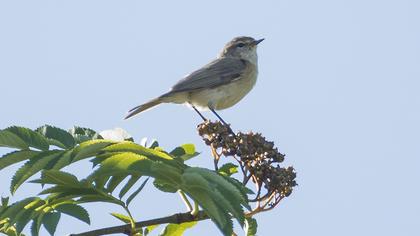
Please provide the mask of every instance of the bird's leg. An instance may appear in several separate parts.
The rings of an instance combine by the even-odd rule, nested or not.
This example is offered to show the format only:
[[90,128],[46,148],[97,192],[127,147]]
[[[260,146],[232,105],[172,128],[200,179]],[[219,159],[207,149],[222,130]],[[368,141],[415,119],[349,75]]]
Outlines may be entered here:
[[228,130],[230,133],[235,135],[235,134],[230,127],[230,125],[229,125],[222,119],[220,115],[218,115],[214,109],[209,107],[210,111],[212,111],[225,126],[228,127]]
[[219,113],[215,113],[217,112],[212,108],[209,107],[209,108],[213,113],[214,114],[218,117],[218,118],[224,125],[228,126],[228,124],[217,114]]
[[190,104],[192,107],[199,115],[203,120],[203,121],[207,121],[207,120],[198,110],[194,105]]

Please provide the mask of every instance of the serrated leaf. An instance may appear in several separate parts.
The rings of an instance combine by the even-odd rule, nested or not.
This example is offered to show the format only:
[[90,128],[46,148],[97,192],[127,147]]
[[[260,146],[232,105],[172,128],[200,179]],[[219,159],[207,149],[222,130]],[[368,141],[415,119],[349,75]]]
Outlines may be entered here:
[[72,163],[72,158],[73,160],[72,154],[72,150],[74,149],[70,149],[70,150],[65,151],[57,160],[51,169],[58,170]]
[[182,175],[183,191],[198,203],[203,209],[210,218],[223,233],[225,235],[231,235],[233,231],[233,224],[227,211],[218,205],[217,200],[213,198],[216,197],[213,189],[209,182],[203,177],[200,174],[192,172],[187,172]]
[[[164,181],[174,185],[174,186],[178,186],[180,182],[180,177],[183,170],[182,168],[177,168],[174,166],[168,165],[162,162],[155,162],[144,156],[129,152],[119,153],[113,156],[108,158],[102,162],[100,167],[92,174],[86,179],[89,181],[93,181],[110,176],[122,174],[135,175],[143,175],[153,177]],[[123,188],[124,191],[126,188]]]
[[121,201],[110,196],[103,196],[96,194],[92,194],[94,195],[85,195],[81,197],[76,201],[79,203],[83,203],[98,202],[102,202],[115,204],[123,207],[125,206],[124,202]]
[[79,127],[76,126],[69,130],[69,132],[73,137],[75,139],[76,143],[81,143],[89,140],[98,139],[102,139],[102,138],[99,133],[91,129],[87,128]]
[[45,201],[44,201],[39,198],[35,199],[19,209],[19,206],[16,213],[10,216],[9,215],[10,219],[9,223],[11,224],[15,224],[16,226],[16,230],[19,234],[20,233],[28,223],[31,220],[39,214],[40,213],[35,210],[39,207],[44,205]]
[[122,174],[118,175],[115,175],[111,177],[107,184],[106,189],[109,193],[112,193],[115,189],[128,175],[126,174]]
[[73,162],[81,160],[85,158],[90,157],[95,155],[104,148],[111,144],[115,143],[114,141],[97,139],[98,140],[95,140],[85,141],[75,148],[72,154],[74,156],[73,161]]
[[79,185],[79,182],[76,176],[66,172],[55,170],[44,170],[42,174],[41,181],[43,181],[39,183],[47,184],[51,184],[62,185],[70,187],[70,186]]
[[0,159],[0,170],[14,164],[31,158],[40,153],[38,151],[26,150],[20,150],[22,151],[17,151],[11,152],[2,156]]
[[9,198],[10,197],[1,197],[1,201],[2,207],[4,207],[8,206]]
[[192,144],[185,144],[176,148],[170,152],[171,155],[181,159],[184,161],[188,160],[198,155],[199,155],[199,153],[195,151],[195,146]]
[[120,191],[119,196],[120,199],[126,194],[135,183],[139,180],[141,176],[136,175],[132,175],[128,181]]
[[9,225],[5,223],[4,225],[0,224],[0,233],[7,235],[7,236],[25,236],[24,234],[20,234],[17,232],[16,231],[14,226]]
[[148,181],[149,179],[148,177],[139,187],[139,188],[128,197],[126,201],[126,205],[128,206],[131,202],[141,191],[144,187]]
[[163,231],[159,236],[182,236],[184,233],[188,228],[192,228],[194,226],[199,222],[195,221],[191,221],[193,222],[189,222],[178,224],[168,224]]
[[186,170],[186,172],[194,172],[199,174],[204,177],[207,181],[211,182],[214,187],[220,192],[223,197],[220,203],[224,203],[224,200],[226,200],[231,204],[227,204],[223,207],[226,209],[229,209],[230,211],[242,226],[245,219],[243,210],[241,205],[249,207],[247,198],[244,198],[243,194],[241,193],[241,189],[239,189],[228,181],[222,176],[214,172],[207,169],[195,167],[191,167]]
[[[240,182],[237,179],[225,176],[221,176],[223,177],[229,182],[235,186],[240,192],[243,198],[244,199],[248,199],[247,193],[248,194],[256,194],[253,191],[245,186]],[[243,205],[249,210],[251,210],[251,207],[248,205]]]
[[238,166],[232,163],[227,163],[225,164],[221,167],[218,169],[218,173],[219,173],[226,176],[230,176],[238,172]]
[[245,186],[241,185],[241,187],[238,186],[227,180],[230,179],[234,180],[236,179],[220,175],[213,171],[208,170],[208,169],[196,167],[192,167],[187,170],[190,171],[197,172],[208,180],[217,185],[221,192],[225,193],[230,196],[234,197],[235,199],[233,202],[237,201],[245,206],[248,204],[248,199],[245,194],[241,194],[245,191]]
[[63,153],[63,151],[60,151],[55,150],[51,151],[48,151],[42,152],[32,158],[28,161],[20,168],[18,170],[12,178],[10,189],[11,193],[13,194],[22,183],[23,183],[29,178],[40,171],[40,170],[45,169],[50,165],[52,161]]
[[62,129],[52,126],[48,125],[44,125],[44,126],[37,128],[36,131],[47,138],[49,144],[66,149],[74,147],[76,143],[72,135],[68,132]]
[[16,215],[23,210],[25,206],[34,201],[40,200],[39,199],[38,197],[30,197],[14,203],[10,205],[4,210],[2,211],[0,215],[0,219],[9,218],[12,220],[10,221],[14,221]]
[[45,215],[41,213],[39,216],[34,219],[32,224],[31,227],[31,235],[33,236],[37,236],[39,235],[39,231],[42,224],[42,220],[44,216]]
[[125,141],[127,142],[124,142],[116,143],[105,148],[104,147],[104,151],[115,152],[132,152],[137,154],[146,156],[154,160],[158,160],[161,161],[166,159],[167,160],[173,160],[173,158],[169,155],[167,153],[152,149],[144,147],[135,143]]
[[245,224],[245,228],[246,236],[255,236],[257,232],[257,223],[256,219],[252,218],[246,218]]
[[123,214],[117,213],[109,213],[113,216],[124,223],[129,224],[131,223],[131,219],[130,217]]
[[70,186],[59,186],[55,185],[55,186],[45,189],[39,193],[39,195],[50,194],[54,193],[57,194],[65,193],[69,195],[76,196],[80,196],[89,195],[93,194],[94,195],[98,194],[98,190],[91,187],[87,187],[77,186],[78,187]]
[[16,135],[22,140],[29,146],[41,150],[45,151],[49,149],[49,145],[46,138],[40,134],[30,129],[22,127],[13,126],[6,129],[4,130],[10,132]]
[[159,147],[159,143],[158,142],[156,139],[153,139],[149,146],[147,147],[151,149],[155,149],[155,148]]
[[1,130],[0,133],[0,146],[12,148],[23,149],[29,149],[29,145],[23,140],[18,136],[11,132],[6,130]]
[[164,192],[174,193],[178,191],[178,189],[171,184],[168,183],[159,179],[155,179],[153,183],[156,188]]
[[49,232],[50,235],[54,235],[59,221],[61,216],[61,213],[59,212],[52,212],[45,214],[45,216],[43,217],[42,224],[43,224],[45,229]]
[[69,215],[78,219],[88,224],[90,224],[90,220],[88,212],[82,207],[78,205],[74,204],[65,204],[54,207],[56,208],[54,209],[62,213]]

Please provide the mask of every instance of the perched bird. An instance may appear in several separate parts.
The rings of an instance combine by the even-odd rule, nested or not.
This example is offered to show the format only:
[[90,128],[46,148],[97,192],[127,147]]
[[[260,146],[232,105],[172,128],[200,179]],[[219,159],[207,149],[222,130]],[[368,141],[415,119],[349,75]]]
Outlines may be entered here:
[[148,102],[133,108],[125,118],[126,119],[162,103],[190,104],[203,120],[207,119],[198,111],[209,109],[224,123],[227,123],[214,111],[229,108],[237,103],[252,89],[256,82],[258,71],[257,45],[265,39],[256,40],[251,37],[236,37],[227,43],[217,58],[208,64],[186,76],[172,87],[170,91]]

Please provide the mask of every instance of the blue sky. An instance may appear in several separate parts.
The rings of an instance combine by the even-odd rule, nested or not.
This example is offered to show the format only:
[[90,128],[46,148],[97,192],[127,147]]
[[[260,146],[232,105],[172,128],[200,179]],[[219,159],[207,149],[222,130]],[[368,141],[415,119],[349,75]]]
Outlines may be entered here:
[[[201,120],[191,109],[177,105],[163,105],[127,121],[121,120],[128,109],[163,93],[182,77],[213,59],[227,41],[236,36],[243,35],[266,39],[259,47],[259,78],[253,91],[236,106],[220,113],[236,130],[261,132],[287,155],[285,164],[294,166],[298,173],[298,188],[273,211],[258,215],[259,235],[419,235],[418,219],[420,192],[418,187],[420,160],[420,58],[420,1],[304,1],[99,1],[0,1],[0,128],[17,125],[35,128],[47,123],[64,128],[80,125],[99,130],[122,127],[139,140],[143,137],[157,138],[165,149],[170,149],[182,143],[195,143],[202,154],[190,164],[213,167],[209,151],[202,143],[194,128]],[[135,216],[141,220],[185,210],[178,196],[154,191],[150,185],[135,204]],[[89,207],[93,220],[91,227],[70,218],[59,225],[57,235],[118,224],[111,216],[106,216],[107,207],[97,204]],[[185,235],[216,235],[219,231],[209,222],[201,222]],[[18,166],[0,172],[0,194],[7,195],[9,179]],[[18,191],[13,200],[39,190],[30,184]],[[76,166],[82,176],[88,173],[90,164],[84,163]]]

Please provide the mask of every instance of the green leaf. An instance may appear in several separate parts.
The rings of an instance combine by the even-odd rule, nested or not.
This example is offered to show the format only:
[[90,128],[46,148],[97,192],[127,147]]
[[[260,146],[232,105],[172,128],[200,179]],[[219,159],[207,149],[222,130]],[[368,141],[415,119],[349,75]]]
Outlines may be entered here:
[[185,231],[189,228],[191,228],[197,224],[197,221],[192,221],[194,222],[188,222],[180,224],[169,224],[165,227],[164,231],[158,236],[182,236]]
[[16,230],[14,226],[10,225],[9,225],[5,223],[4,225],[0,224],[0,233],[4,234],[8,236],[26,236],[24,234],[20,234],[20,235],[19,234]]
[[222,208],[229,210],[242,226],[245,219],[243,210],[241,205],[245,206],[249,209],[248,199],[243,197],[243,192],[234,185],[233,185],[222,176],[214,172],[203,168],[194,167],[186,169],[186,172],[194,172],[199,174],[204,177],[207,181],[212,182],[213,188],[221,193],[214,197],[219,198],[217,197],[223,196],[218,203],[223,204]]
[[33,201],[28,203],[15,214],[11,216],[10,217],[10,224],[12,224],[16,223],[16,230],[19,234],[20,233],[28,223],[31,220],[35,217],[41,212],[35,210],[39,208],[44,208],[42,207],[45,203],[46,202],[40,199],[41,198],[37,198],[33,200]]
[[159,144],[157,140],[155,139],[153,139],[148,148],[153,149],[154,149],[160,146],[159,145]]
[[37,128],[36,131],[37,132],[41,134],[47,138],[49,144],[52,145],[66,149],[74,147],[76,143],[72,135],[68,132],[62,129],[52,126],[48,125],[44,125],[44,126]]
[[157,140],[155,139],[151,139],[150,145],[149,143],[148,145],[149,139],[146,137],[145,137],[141,139],[139,143],[142,146],[150,149],[154,149],[160,146],[159,145],[159,144]]
[[140,186],[139,188],[128,197],[126,201],[126,205],[128,206],[131,202],[141,191],[144,187],[148,181],[149,179],[148,177]]
[[31,235],[33,236],[37,236],[39,235],[39,231],[42,223],[42,220],[44,216],[44,214],[40,214],[39,216],[34,219],[32,224],[31,227]]
[[81,143],[89,140],[98,139],[102,139],[102,136],[101,138],[100,134],[93,130],[88,128],[84,128],[76,126],[69,130],[69,132],[73,137],[75,139],[76,143]]
[[18,170],[12,178],[10,189],[10,190],[13,195],[18,188],[22,183],[23,183],[29,178],[40,171],[44,169],[48,169],[48,167],[54,159],[61,155],[63,151],[54,150],[52,151],[48,151],[42,152],[32,158],[28,161],[20,168]]
[[73,149],[72,149],[65,151],[58,159],[51,169],[59,170],[60,169],[67,166],[72,163],[72,153]]
[[40,150],[44,150],[45,151],[49,149],[49,145],[47,140],[45,137],[38,133],[27,128],[21,127],[13,126],[6,129],[4,130],[10,132],[14,134],[24,141],[28,146],[36,148]]
[[115,175],[111,177],[107,184],[106,189],[109,193],[112,193],[115,189],[128,175],[126,174],[122,174],[118,175]]
[[131,223],[131,219],[130,217],[123,214],[117,213],[109,213],[113,216],[124,223],[129,224]]
[[219,168],[218,172],[223,175],[228,176],[230,176],[238,172],[238,166],[232,163],[227,163],[225,164],[221,167]]
[[[223,177],[229,182],[235,186],[240,191],[243,198],[244,199],[248,199],[247,193],[248,194],[256,194],[253,191],[245,186],[239,181],[237,179],[225,176],[221,176]],[[245,207],[249,210],[251,210],[250,206],[245,205]]]
[[0,159],[0,170],[16,163],[29,159],[33,157],[40,152],[36,151],[28,150],[20,150],[22,151],[17,151],[11,152],[2,156]]
[[44,170],[42,174],[41,181],[37,183],[49,184],[64,185],[69,187],[72,186],[79,185],[79,182],[76,176],[66,172],[55,170]]
[[111,144],[115,143],[114,141],[97,139],[99,140],[95,140],[85,141],[75,148],[72,154],[74,156],[73,161],[73,162],[81,160],[85,158],[95,156],[100,151],[104,148]]
[[245,228],[246,236],[255,236],[257,232],[257,221],[253,218],[246,218],[245,224]]
[[29,145],[23,140],[18,136],[11,132],[6,130],[1,130],[0,133],[0,146],[12,148],[23,149],[29,149]]
[[9,198],[10,197],[1,197],[1,203],[2,205],[0,206],[4,207],[8,206]]
[[42,223],[47,231],[48,231],[50,235],[54,235],[57,226],[61,216],[61,213],[59,212],[51,212],[46,214],[45,213],[44,219],[43,217]]
[[39,198],[37,197],[30,197],[17,202],[16,202],[9,206],[4,210],[2,211],[0,215],[0,219],[11,218],[9,219],[13,222],[15,222],[16,218],[16,215],[24,209],[24,207],[30,203],[35,201],[39,201]]
[[69,186],[55,185],[55,186],[42,190],[38,195],[50,194],[55,193],[53,194],[58,194],[65,193],[69,195],[78,197],[81,196],[95,194],[93,195],[98,194],[98,190],[92,187],[86,186]]
[[120,191],[119,196],[120,199],[126,194],[135,183],[139,180],[141,176],[136,175],[132,175],[128,181]]
[[184,161],[188,160],[198,155],[199,155],[199,153],[195,151],[195,146],[192,144],[185,144],[176,148],[170,152],[171,155],[181,159]]
[[126,153],[117,154],[107,159],[101,163],[101,167],[90,176],[87,178],[90,180],[94,180],[108,176],[125,173],[129,174],[138,175],[145,175],[155,177],[163,178],[169,181],[174,182],[180,177],[180,170],[174,168],[168,165],[151,161],[147,157],[131,153],[126,152]]
[[104,151],[115,152],[131,152],[149,157],[150,159],[162,161],[165,160],[173,160],[173,158],[169,155],[167,153],[152,149],[146,148],[142,146],[132,142],[130,142],[124,141],[126,142],[122,142],[111,145],[105,148],[104,147]]
[[226,235],[231,235],[233,231],[233,224],[227,211],[220,206],[217,197],[213,188],[209,182],[203,177],[200,174],[192,172],[187,172],[182,175],[182,181],[183,191],[198,203],[221,231]]
[[171,184],[168,183],[159,179],[155,179],[153,183],[156,188],[164,192],[174,193],[178,191],[178,189]]
[[74,204],[63,204],[56,207],[54,209],[62,213],[69,215],[78,219],[88,224],[90,224],[90,220],[88,212],[82,207],[78,205]]
[[84,195],[78,199],[77,203],[83,203],[98,202],[102,202],[114,204],[124,207],[125,205],[125,203],[119,200],[114,198],[110,195],[102,196],[97,194],[94,194],[90,195]]
[[146,236],[152,231],[156,228],[160,226],[161,225],[156,224],[158,225],[151,225],[144,228],[144,235]]

